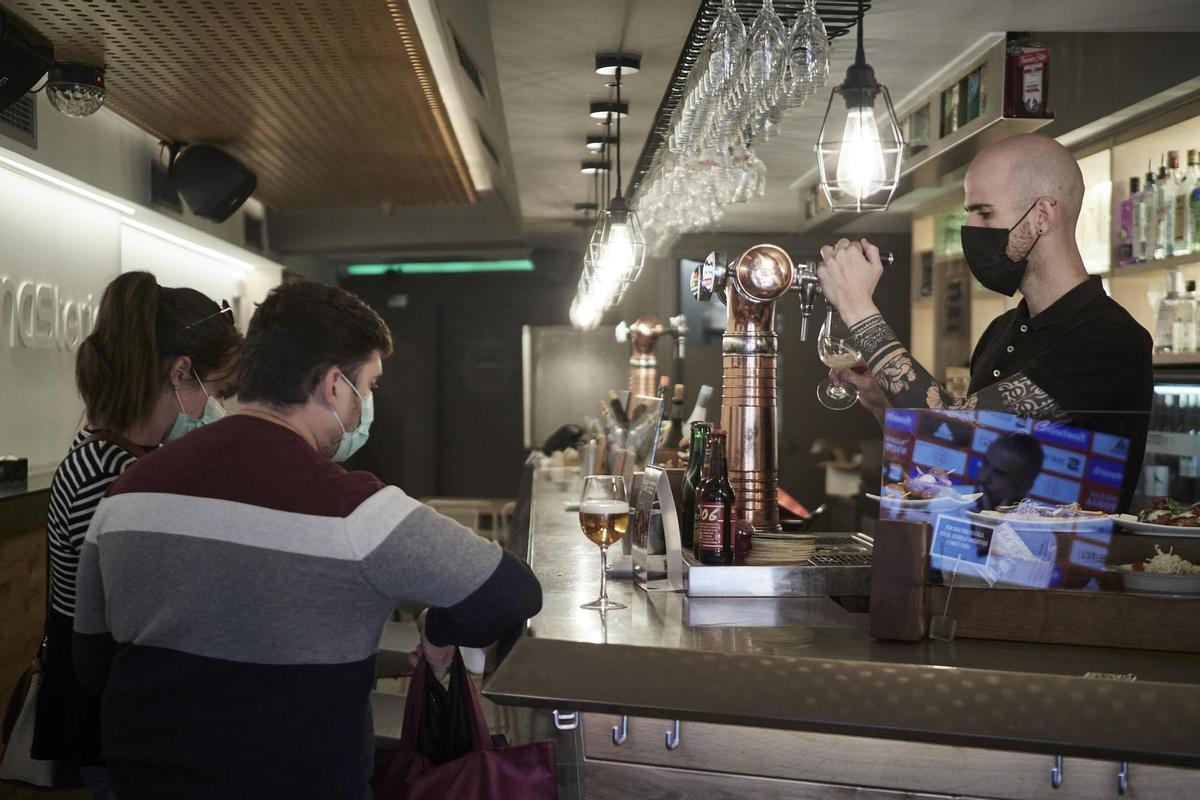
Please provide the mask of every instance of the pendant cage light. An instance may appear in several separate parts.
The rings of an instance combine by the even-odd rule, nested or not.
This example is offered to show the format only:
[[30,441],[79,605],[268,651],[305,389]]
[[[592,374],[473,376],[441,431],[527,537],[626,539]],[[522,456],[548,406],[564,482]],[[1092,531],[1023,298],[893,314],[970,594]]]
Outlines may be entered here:
[[848,69],[844,82],[833,89],[816,147],[821,187],[832,210],[861,212],[886,210],[899,183],[903,154],[903,140],[888,89],[877,81],[874,70],[866,63],[863,44],[863,2],[859,0],[856,60]]
[[[590,289],[590,276],[594,273],[590,244],[584,255],[584,263],[576,294],[569,309],[569,320],[576,329],[587,330],[595,328],[601,320],[605,309],[604,299]],[[593,200],[598,216],[601,209],[601,199],[607,195],[610,176],[610,169],[592,171],[593,183]],[[611,117],[604,122],[606,131],[599,158],[608,164],[609,145],[612,141],[611,134]]]
[[[588,283],[590,291],[605,299],[605,308],[610,307],[621,301],[628,286],[639,277],[644,266],[646,248],[644,235],[636,212],[627,205],[622,193],[621,148],[621,113],[616,113],[616,191],[608,205],[599,215],[589,243],[590,274],[585,262],[584,276]],[[614,70],[617,109],[629,107],[621,101],[622,75],[623,65],[617,64]]]

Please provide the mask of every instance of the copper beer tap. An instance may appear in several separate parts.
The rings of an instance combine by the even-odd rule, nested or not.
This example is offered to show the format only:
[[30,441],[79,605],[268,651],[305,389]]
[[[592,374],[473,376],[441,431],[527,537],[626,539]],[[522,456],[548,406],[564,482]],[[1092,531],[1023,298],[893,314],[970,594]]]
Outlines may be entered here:
[[620,342],[629,341],[631,345],[629,390],[631,398],[638,395],[654,396],[658,384],[657,365],[655,346],[662,335],[676,336],[676,357],[682,359],[685,355],[685,336],[687,332],[685,316],[679,315],[669,318],[666,326],[653,316],[643,316],[631,324],[621,322],[616,329],[616,339]]
[[[817,296],[821,294],[814,261],[798,267],[781,247],[763,243],[749,249],[734,262],[727,263],[725,253],[714,252],[692,273],[691,290],[698,301],[707,302],[715,293],[728,308],[726,330],[722,340],[723,368],[721,426],[728,434],[728,473],[737,498],[737,517],[757,531],[781,531],[778,504],[777,374],[779,345],[775,327],[775,302],[792,290],[801,297],[801,339],[806,341],[808,322]],[[885,265],[893,263],[891,253],[880,255]]]
[[737,261],[727,265],[724,253],[712,252],[691,278],[693,293],[702,303],[715,294],[728,306],[726,331],[722,339],[723,367],[721,425],[728,433],[728,475],[737,499],[738,520],[750,524],[755,531],[781,531],[778,506],[778,455],[776,421],[778,338],[775,332],[774,303],[792,289],[797,271],[785,250],[769,243],[751,247]]

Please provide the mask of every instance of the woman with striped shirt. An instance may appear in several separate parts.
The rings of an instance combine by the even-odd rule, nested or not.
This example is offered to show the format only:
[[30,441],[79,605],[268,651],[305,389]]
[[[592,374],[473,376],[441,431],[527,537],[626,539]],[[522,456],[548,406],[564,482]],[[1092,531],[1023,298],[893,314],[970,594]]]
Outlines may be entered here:
[[94,511],[110,484],[142,453],[224,415],[219,401],[234,393],[237,356],[242,343],[227,305],[223,308],[194,289],[161,287],[149,272],[129,272],[113,280],[104,292],[93,331],[79,347],[75,379],[86,408],[86,425],[75,436],[52,481],[47,527],[51,569],[51,604],[46,625],[45,681],[38,699],[33,757],[78,763],[83,780],[97,800],[111,797],[100,754],[99,700],[86,693],[75,679],[71,651],[76,575],[80,551]]

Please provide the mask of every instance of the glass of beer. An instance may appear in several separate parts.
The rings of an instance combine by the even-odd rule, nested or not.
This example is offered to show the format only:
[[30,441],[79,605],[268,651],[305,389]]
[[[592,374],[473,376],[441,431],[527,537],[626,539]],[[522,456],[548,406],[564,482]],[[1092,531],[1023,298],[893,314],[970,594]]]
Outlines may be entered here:
[[[817,340],[818,355],[823,364],[835,370],[852,369],[860,360],[861,356],[854,344],[848,328],[832,308],[829,308]],[[826,407],[832,410],[845,410],[853,406],[858,400],[858,392],[854,388],[834,384],[831,380],[826,379],[819,384],[817,392],[819,401]]]
[[624,479],[620,476],[606,475],[593,475],[585,478],[579,509],[580,525],[585,536],[601,548],[600,597],[595,601],[583,604],[580,608],[604,611],[627,608],[625,604],[609,600],[607,593],[607,548],[619,541],[625,534],[629,523],[630,511]]

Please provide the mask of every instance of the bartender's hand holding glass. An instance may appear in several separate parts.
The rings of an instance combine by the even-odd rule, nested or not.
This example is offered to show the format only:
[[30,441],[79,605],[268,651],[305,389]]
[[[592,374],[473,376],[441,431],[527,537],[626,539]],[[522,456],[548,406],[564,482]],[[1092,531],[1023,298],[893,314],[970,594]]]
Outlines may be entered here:
[[625,604],[609,600],[607,593],[607,549],[623,537],[628,527],[630,512],[624,479],[620,476],[606,475],[592,475],[585,479],[579,507],[580,526],[585,536],[600,547],[601,557],[600,596],[596,601],[584,604],[580,608],[604,611],[627,608]]
[[[847,370],[852,368],[863,359],[853,342],[848,328],[830,305],[817,340],[818,355],[823,363],[832,370]],[[818,399],[824,406],[833,410],[845,410],[851,407],[857,402],[859,394],[855,388],[828,379],[819,384],[817,391]]]
[[884,269],[879,248],[864,239],[854,242],[842,238],[835,245],[822,247],[820,251],[822,261],[817,268],[817,273],[825,300],[838,310],[846,325],[851,326],[879,312],[873,303],[873,294]]

